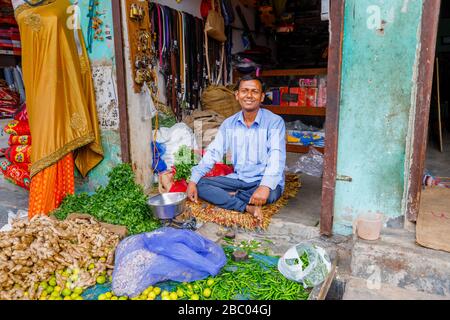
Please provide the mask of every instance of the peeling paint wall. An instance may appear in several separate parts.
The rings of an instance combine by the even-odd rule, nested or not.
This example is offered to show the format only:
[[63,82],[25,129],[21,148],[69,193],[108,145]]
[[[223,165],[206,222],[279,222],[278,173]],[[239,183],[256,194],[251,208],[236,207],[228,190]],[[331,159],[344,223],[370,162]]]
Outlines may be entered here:
[[[76,174],[76,192],[84,192],[93,193],[98,186],[107,184],[108,180],[107,173],[118,164],[122,162],[121,157],[119,122],[119,116],[116,81],[114,41],[112,11],[111,1],[107,0],[98,0],[99,4],[97,10],[102,14],[104,41],[93,41],[92,50],[89,55],[92,71],[97,107],[104,157],[103,161],[89,173],[87,177],[83,179],[80,175]],[[88,22],[87,13],[88,15],[89,0],[78,0],[78,5],[81,19],[80,23],[87,45]]]
[[353,220],[360,214],[371,212],[384,213],[386,220],[396,221],[402,214],[402,202],[404,191],[405,154],[412,102],[411,98],[415,78],[414,71],[417,67],[420,22],[422,13],[423,0],[346,0],[343,48],[337,174],[351,177],[353,182],[337,181],[335,199],[333,232],[346,235],[351,234]]

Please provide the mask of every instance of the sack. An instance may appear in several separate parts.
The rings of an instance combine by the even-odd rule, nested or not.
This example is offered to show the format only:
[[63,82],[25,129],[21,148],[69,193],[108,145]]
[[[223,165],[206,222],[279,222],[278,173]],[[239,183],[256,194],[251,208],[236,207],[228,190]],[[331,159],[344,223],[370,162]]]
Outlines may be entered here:
[[212,110],[223,116],[227,118],[241,110],[241,108],[235,97],[234,92],[227,87],[215,85],[211,85],[203,91],[201,101],[203,110]]
[[221,14],[220,4],[220,0],[219,1],[219,9],[217,12],[215,9],[215,0],[212,0],[212,10],[209,10],[207,20],[205,26],[205,31],[208,36],[220,42],[225,42],[227,39],[225,32],[224,20]]
[[112,289],[116,295],[124,295],[135,297],[151,285],[168,280],[180,282],[189,282],[203,279],[209,276],[216,276],[226,263],[226,257],[222,248],[215,243],[190,230],[177,229],[165,227],[149,233],[144,233],[128,237],[118,244],[115,253],[115,267],[113,272]]
[[[326,278],[331,270],[331,262],[328,255],[324,249],[308,242],[304,242],[296,245],[287,250],[287,252],[278,260],[278,269],[287,279],[298,282],[302,282],[305,288],[311,288],[323,282]],[[304,265],[303,259],[306,262]]]
[[222,124],[225,119],[226,118],[212,110],[203,110],[205,111],[195,110],[191,115],[187,116],[182,121],[187,124],[194,132],[197,136],[196,137],[197,141],[202,149],[205,149],[212,141],[215,137],[221,124]]

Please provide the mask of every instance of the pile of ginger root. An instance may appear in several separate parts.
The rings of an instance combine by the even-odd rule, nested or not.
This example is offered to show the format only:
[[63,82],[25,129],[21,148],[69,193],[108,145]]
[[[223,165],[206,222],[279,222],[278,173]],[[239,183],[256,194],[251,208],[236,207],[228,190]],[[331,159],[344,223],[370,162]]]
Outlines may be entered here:
[[97,277],[101,275],[111,277],[113,268],[115,250],[120,240],[120,236],[107,229],[94,219],[77,219],[60,221],[48,216],[40,215],[34,217],[29,221],[17,220],[12,223],[12,231],[0,232],[0,300],[32,300],[40,298],[43,288],[38,285],[43,281],[47,281],[51,277],[55,277],[58,286],[72,289],[76,287],[85,288],[95,285]]

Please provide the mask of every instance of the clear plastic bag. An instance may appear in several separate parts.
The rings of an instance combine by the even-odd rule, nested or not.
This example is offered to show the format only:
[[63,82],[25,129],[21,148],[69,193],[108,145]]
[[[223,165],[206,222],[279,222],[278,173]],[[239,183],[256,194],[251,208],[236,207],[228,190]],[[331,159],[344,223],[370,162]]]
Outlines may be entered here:
[[301,282],[305,288],[310,288],[316,286],[324,281],[328,275],[331,269],[331,262],[328,255],[324,249],[311,243],[304,242],[290,248],[278,261],[278,269],[286,278],[297,282]]
[[323,171],[323,163],[324,161],[323,154],[316,149],[311,147],[308,153],[304,155],[302,155],[293,167],[289,168],[289,171],[296,173],[303,173],[312,176],[318,177],[322,177]]
[[294,120],[296,121],[286,123],[286,130],[306,131],[316,132],[321,130],[320,129],[313,126],[304,124],[301,120]]

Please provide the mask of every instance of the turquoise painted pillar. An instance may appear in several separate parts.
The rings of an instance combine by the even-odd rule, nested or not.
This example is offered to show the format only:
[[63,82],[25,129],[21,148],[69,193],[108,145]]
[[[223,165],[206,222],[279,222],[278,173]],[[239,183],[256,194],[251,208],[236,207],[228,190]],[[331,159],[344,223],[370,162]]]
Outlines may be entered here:
[[[122,162],[121,157],[121,147],[120,142],[118,101],[117,99],[115,61],[114,40],[114,34],[112,14],[112,5],[110,0],[96,0],[98,3],[97,10],[100,14],[100,18],[102,21],[102,34],[103,40],[94,40],[92,43],[92,49],[89,55],[93,77],[102,142],[104,153],[104,158],[102,162],[89,173],[87,177],[83,179],[79,174],[76,174],[76,192],[86,192],[90,193],[94,192],[97,187],[106,185],[108,181],[107,173],[118,164]],[[89,20],[88,16],[89,8],[89,0],[71,1],[78,8],[80,15],[80,26],[83,32],[86,44],[88,44],[88,30]]]
[[371,212],[383,213],[387,220],[401,218],[404,187],[405,154],[409,120],[412,103],[412,91],[417,60],[422,10],[422,0],[346,0],[343,45],[341,93],[338,145],[337,174],[352,177],[352,182],[337,181],[335,199],[333,232],[345,235],[352,234],[352,222],[359,214]]

